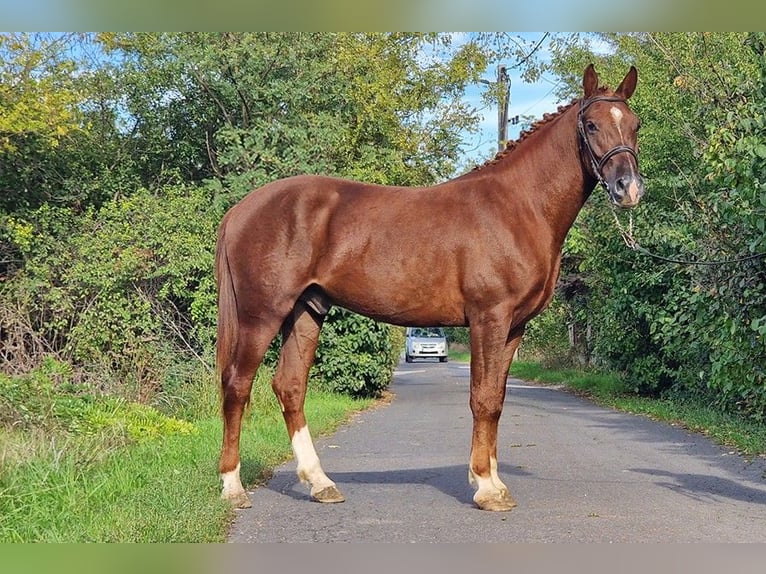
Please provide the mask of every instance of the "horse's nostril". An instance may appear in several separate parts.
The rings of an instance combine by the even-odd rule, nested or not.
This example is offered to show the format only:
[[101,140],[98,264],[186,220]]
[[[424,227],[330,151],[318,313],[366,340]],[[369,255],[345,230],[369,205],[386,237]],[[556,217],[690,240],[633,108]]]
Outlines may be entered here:
[[617,179],[615,183],[615,190],[621,194],[624,194],[626,190],[627,184],[627,180],[623,177]]

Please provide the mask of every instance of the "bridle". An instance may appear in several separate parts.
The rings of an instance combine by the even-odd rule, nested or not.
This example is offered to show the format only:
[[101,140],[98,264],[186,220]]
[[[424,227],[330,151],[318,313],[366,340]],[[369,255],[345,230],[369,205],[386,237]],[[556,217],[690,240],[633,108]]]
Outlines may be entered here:
[[604,154],[601,158],[597,158],[591,146],[583,125],[583,116],[586,109],[592,104],[599,101],[626,103],[625,99],[617,96],[597,96],[583,100],[578,111],[577,126],[579,138],[578,139],[578,145],[582,156],[583,148],[587,154],[594,175],[606,191],[611,194],[608,185],[603,177],[602,170],[605,164],[614,156],[620,153],[628,153],[632,155],[638,168],[638,159],[637,152],[632,148],[625,145],[619,145],[612,148]]

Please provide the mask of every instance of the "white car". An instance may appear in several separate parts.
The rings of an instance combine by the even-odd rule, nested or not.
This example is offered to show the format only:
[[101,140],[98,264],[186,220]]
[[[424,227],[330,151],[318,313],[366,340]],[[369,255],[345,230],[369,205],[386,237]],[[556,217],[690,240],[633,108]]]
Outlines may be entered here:
[[416,358],[424,358],[433,357],[438,358],[440,362],[447,362],[448,358],[448,344],[443,328],[408,327],[406,331],[405,348],[405,362],[410,363]]

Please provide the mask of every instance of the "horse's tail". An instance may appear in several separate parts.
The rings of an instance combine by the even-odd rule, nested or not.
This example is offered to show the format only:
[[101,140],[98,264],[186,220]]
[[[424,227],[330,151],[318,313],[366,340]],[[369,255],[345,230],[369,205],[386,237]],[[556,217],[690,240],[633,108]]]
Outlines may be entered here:
[[226,248],[225,228],[226,224],[226,217],[219,227],[215,261],[218,297],[217,339],[216,346],[216,369],[218,380],[223,381],[223,377],[230,368],[238,340],[238,330],[237,303]]

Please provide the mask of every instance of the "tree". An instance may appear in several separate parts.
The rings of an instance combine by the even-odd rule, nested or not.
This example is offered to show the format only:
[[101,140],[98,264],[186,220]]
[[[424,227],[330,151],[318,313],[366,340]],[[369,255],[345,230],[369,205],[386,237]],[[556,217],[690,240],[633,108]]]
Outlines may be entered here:
[[0,167],[0,209],[6,213],[39,205],[46,197],[45,181],[55,167],[55,162],[50,159],[65,138],[76,132],[80,128],[78,104],[80,95],[71,77],[75,64],[60,49],[68,40],[66,36],[56,37],[18,33],[0,33]]
[[[552,66],[572,85],[584,62],[596,60],[607,79],[632,62],[639,70],[639,88],[630,103],[644,124],[640,136],[642,171],[647,180],[648,194],[634,216],[635,235],[644,247],[666,257],[691,260],[727,259],[750,255],[763,247],[763,156],[764,75],[761,37],[736,33],[643,33],[600,35],[612,47],[608,55],[596,56],[589,48],[589,39],[575,38],[575,49],[556,52]],[[681,392],[762,418],[766,413],[766,400],[763,393],[766,350],[761,330],[765,307],[763,263],[761,258],[723,267],[668,264],[625,249],[608,208],[597,190],[577,224],[579,242],[571,271],[583,274],[589,295],[581,309],[593,326],[593,348],[599,359],[624,372],[629,385],[642,393]]]
[[[263,182],[298,173],[319,172],[378,182],[423,185],[450,174],[458,155],[459,131],[476,119],[460,98],[467,82],[475,81],[487,62],[480,47],[469,43],[448,53],[448,36],[417,34],[192,33],[188,34],[103,34],[99,36],[108,53],[119,61],[126,92],[125,108],[145,163],[144,172],[154,174],[174,168],[184,180],[216,179],[225,189],[236,189],[238,197]],[[444,57],[423,61],[422,52],[442,46]]]
[[33,135],[37,137],[42,145],[58,146],[62,138],[79,127],[77,108],[79,94],[71,77],[75,64],[61,49],[69,40],[68,36],[53,37],[48,35],[20,33],[5,33],[0,35],[0,149],[13,150],[19,144],[18,139]]

